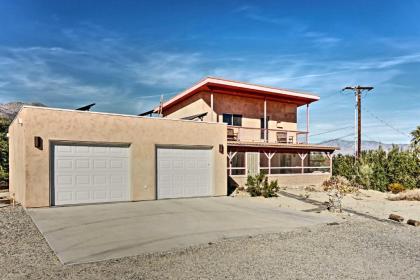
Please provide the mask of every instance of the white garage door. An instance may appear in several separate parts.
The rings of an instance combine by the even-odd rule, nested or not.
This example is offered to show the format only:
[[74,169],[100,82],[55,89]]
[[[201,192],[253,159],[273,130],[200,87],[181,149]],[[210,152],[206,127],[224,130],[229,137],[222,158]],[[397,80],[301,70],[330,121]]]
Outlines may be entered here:
[[213,195],[212,186],[212,178],[213,170],[211,158],[211,149],[206,149],[158,148],[157,153],[157,199],[170,198],[192,197],[205,196],[209,196]]
[[129,147],[98,146],[90,145],[54,145],[54,199],[53,203],[57,205],[106,202],[117,201],[126,201],[130,199],[130,191],[128,166],[129,151]]

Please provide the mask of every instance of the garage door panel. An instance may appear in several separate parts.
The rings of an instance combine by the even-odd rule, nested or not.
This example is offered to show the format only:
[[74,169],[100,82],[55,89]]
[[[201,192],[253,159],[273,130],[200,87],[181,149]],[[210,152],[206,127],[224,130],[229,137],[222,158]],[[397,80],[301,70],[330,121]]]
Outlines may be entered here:
[[111,147],[64,145],[56,145],[54,149],[54,199],[55,205],[88,203],[129,200],[130,194],[130,187],[128,183],[129,169],[128,159],[129,155],[129,147]]
[[70,191],[59,191],[56,197],[56,201],[62,203],[70,202],[74,199],[72,199],[72,194],[74,194]]
[[89,201],[90,196],[90,192],[88,191],[79,191],[75,192],[75,197],[76,195],[75,199],[78,201]]
[[76,184],[79,185],[83,185],[90,184],[90,176],[88,175],[78,175],[74,177],[76,178]]
[[87,159],[76,159],[75,162],[75,167],[78,169],[89,169],[91,164],[90,165],[90,160],[86,158]]
[[212,195],[212,176],[211,153],[211,149],[192,149],[170,148],[158,148],[157,153],[158,199],[167,198],[188,197],[203,196],[208,196]]

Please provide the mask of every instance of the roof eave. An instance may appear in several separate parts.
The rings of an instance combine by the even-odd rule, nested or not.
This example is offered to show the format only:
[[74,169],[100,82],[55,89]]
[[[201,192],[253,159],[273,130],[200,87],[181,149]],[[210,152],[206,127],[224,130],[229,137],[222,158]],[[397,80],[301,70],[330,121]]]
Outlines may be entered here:
[[[282,89],[256,85],[247,83],[234,81],[211,77],[206,78],[199,81],[199,82],[162,104],[162,109],[167,109],[171,107],[192,95],[198,92],[206,90],[211,90],[211,87],[217,86],[220,87],[226,87],[228,90],[234,88],[241,90],[245,90],[256,93],[278,95],[282,95],[281,97],[285,98],[285,97],[301,99],[300,106],[314,102],[319,100],[321,98],[319,96],[312,94]],[[159,106],[153,110],[158,111],[159,110]]]

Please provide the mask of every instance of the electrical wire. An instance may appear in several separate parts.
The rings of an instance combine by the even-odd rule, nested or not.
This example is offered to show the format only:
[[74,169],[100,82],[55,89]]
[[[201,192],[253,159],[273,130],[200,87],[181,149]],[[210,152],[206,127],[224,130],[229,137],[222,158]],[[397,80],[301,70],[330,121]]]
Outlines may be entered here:
[[393,126],[387,122],[383,120],[368,110],[363,108],[364,111],[368,113],[373,117],[382,123],[386,126],[387,126],[400,134],[404,136],[410,136],[410,134],[404,132]]
[[315,134],[311,134],[311,138],[312,137],[325,134],[331,133],[337,131],[343,130],[345,129],[352,128],[355,126],[351,125],[349,126],[348,126],[332,130],[326,131],[319,133]]
[[324,141],[323,142],[323,143],[328,142],[329,142],[342,139],[349,136],[353,136],[354,134],[355,133],[351,133],[337,138],[331,139]]

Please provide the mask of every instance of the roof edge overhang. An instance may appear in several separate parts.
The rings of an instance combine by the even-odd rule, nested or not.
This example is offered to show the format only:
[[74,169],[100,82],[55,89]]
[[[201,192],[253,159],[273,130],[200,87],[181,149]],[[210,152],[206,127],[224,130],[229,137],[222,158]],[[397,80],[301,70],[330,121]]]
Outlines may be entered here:
[[[212,77],[208,77],[203,79],[194,85],[162,104],[162,109],[168,109],[173,106],[195,94],[202,91],[208,91],[216,93],[243,95],[252,95],[252,97],[263,98],[268,98],[285,102],[294,103],[299,106],[305,105],[319,100],[320,97],[311,93],[300,92],[296,91],[258,85],[242,82]],[[158,111],[160,107],[158,107],[153,110]]]

